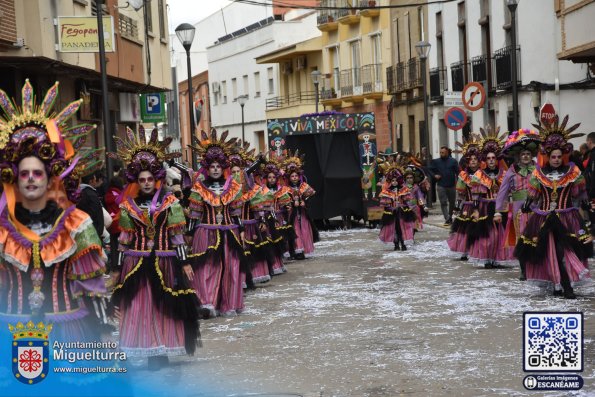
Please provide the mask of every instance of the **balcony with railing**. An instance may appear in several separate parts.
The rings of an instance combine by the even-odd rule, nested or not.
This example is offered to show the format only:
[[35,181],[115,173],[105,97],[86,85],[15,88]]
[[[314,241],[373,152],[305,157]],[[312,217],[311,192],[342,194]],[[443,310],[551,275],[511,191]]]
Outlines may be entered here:
[[447,68],[433,68],[429,70],[430,99],[431,101],[441,103],[443,102],[443,95],[444,91],[448,88],[447,75]]
[[315,104],[315,91],[306,91],[304,92],[295,93],[287,95],[270,98],[266,99],[266,110],[270,110],[293,106],[307,104]]
[[357,1],[339,0],[337,3],[337,7],[341,7],[343,8],[338,10],[338,23],[349,25],[359,23],[360,19],[359,11],[351,7],[358,6]]
[[374,0],[360,0],[359,3],[359,7],[364,7],[366,8],[362,9],[359,10],[359,14],[364,17],[369,17],[371,18],[376,17],[380,15],[380,10],[377,6],[378,1]]
[[340,84],[341,86],[340,91],[342,100],[353,102],[363,101],[363,90],[361,76],[361,68],[353,68],[340,71]]
[[388,93],[392,95],[405,91],[406,87],[406,81],[405,77],[406,73],[406,63],[402,62],[397,63],[397,64],[387,68],[387,77]]
[[462,91],[464,87],[468,82],[469,76],[469,64],[461,61],[450,64],[452,87],[452,91]]
[[407,80],[406,89],[412,89],[417,88],[422,86],[421,61],[417,58],[411,58],[407,63]]
[[371,65],[366,65],[361,68],[363,94],[365,98],[370,99],[381,99],[383,95],[384,88],[382,78],[382,64],[369,64]]
[[[512,46],[508,46],[494,52],[493,57],[493,70],[495,71],[493,85],[498,90],[505,90],[512,87],[512,52],[514,51]],[[520,66],[521,62],[520,58],[521,54],[519,45],[516,49],[517,67],[517,83],[521,84]]]
[[338,29],[338,14],[337,10],[319,10],[317,17],[317,26],[320,31],[328,32],[333,31]]
[[320,92],[320,101],[323,105],[328,106],[336,106],[341,104],[340,85],[340,74],[338,71],[335,73],[323,75],[321,79]]
[[488,66],[490,59],[488,55],[482,55],[471,58],[471,64],[472,78],[474,82],[489,82],[488,75]]

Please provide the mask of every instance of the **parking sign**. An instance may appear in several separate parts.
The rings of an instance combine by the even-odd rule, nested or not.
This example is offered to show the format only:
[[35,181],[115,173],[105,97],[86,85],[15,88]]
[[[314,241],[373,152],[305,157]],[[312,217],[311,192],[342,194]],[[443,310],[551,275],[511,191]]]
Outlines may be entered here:
[[165,95],[162,93],[153,93],[149,94],[143,94],[141,97],[142,104],[141,109],[141,117],[143,122],[151,122],[156,123],[165,121]]

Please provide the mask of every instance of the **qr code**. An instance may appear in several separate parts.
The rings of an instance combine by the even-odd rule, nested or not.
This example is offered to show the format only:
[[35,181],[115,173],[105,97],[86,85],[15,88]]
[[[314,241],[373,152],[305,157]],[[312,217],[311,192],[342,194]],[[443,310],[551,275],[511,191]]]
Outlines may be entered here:
[[551,313],[529,312],[524,314],[524,371],[528,372],[535,371],[564,371],[579,372],[583,370],[583,313]]

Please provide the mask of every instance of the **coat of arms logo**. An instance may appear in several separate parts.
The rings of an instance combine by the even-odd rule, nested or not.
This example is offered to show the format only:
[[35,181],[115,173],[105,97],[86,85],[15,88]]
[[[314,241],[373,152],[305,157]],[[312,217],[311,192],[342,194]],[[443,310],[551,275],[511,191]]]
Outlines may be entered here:
[[9,329],[13,336],[12,347],[12,367],[13,373],[16,379],[25,384],[35,384],[40,382],[45,379],[49,370],[49,334],[53,327],[51,324],[45,325],[42,321],[35,325],[31,320],[27,324],[17,323],[16,326],[9,324]]

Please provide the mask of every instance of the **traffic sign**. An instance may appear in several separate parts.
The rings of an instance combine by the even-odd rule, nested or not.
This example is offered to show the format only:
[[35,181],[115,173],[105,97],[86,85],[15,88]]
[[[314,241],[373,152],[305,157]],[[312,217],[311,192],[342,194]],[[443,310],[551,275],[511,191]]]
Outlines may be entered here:
[[462,97],[463,103],[466,108],[471,111],[475,111],[480,109],[483,107],[486,100],[486,93],[484,88],[482,84],[477,82],[472,82],[465,85],[465,86],[462,92]]
[[448,128],[456,131],[462,129],[466,125],[467,121],[467,116],[465,110],[461,108],[457,107],[453,107],[446,112],[444,117],[444,121]]
[[542,124],[547,125],[551,124],[554,120],[556,113],[555,109],[553,105],[549,103],[546,103],[541,107],[540,112],[540,119]]
[[443,95],[444,102],[444,106],[447,107],[453,107],[457,106],[458,107],[463,106],[462,96],[462,92],[460,91],[444,91],[444,97]]
[[165,95],[162,93],[153,93],[149,94],[143,94],[141,98],[141,117],[143,122],[152,122],[156,123],[165,121]]

